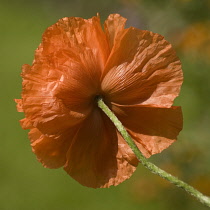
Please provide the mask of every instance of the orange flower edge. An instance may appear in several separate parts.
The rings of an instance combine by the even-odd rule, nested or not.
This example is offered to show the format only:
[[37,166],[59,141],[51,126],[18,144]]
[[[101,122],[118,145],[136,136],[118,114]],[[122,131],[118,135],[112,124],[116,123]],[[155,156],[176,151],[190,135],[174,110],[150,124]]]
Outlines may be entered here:
[[133,27],[124,29],[126,19],[117,14],[111,14],[105,22],[103,31],[99,16],[88,19],[77,18],[73,17],[61,19],[44,32],[42,42],[35,53],[35,58],[32,65],[23,65],[22,71],[23,83],[22,99],[16,99],[18,111],[25,113],[25,118],[21,120],[22,129],[30,129],[29,136],[32,148],[38,159],[46,168],[58,168],[63,166],[68,174],[83,185],[95,188],[117,185],[130,177],[138,165],[138,161],[134,154],[108,118],[97,106],[96,97],[100,95],[121,121],[145,157],[161,152],[175,141],[182,128],[182,115],[181,108],[172,106],[174,99],[178,96],[183,79],[181,64],[172,47],[161,35],[147,31],[137,29]]

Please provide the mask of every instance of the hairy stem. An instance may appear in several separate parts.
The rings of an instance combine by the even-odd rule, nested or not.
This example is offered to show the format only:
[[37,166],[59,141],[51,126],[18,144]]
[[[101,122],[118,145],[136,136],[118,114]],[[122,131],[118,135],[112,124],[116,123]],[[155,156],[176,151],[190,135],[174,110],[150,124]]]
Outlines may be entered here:
[[148,169],[153,173],[156,174],[172,183],[178,187],[181,188],[194,197],[203,204],[209,207],[210,207],[210,197],[208,197],[204,195],[200,192],[191,186],[175,177],[161,169],[157,167],[157,166],[150,162],[144,157],[134,142],[122,124],[114,114],[109,108],[103,101],[102,98],[98,98],[98,105],[114,124],[119,132],[120,132],[122,136],[130,147],[136,156],[143,166],[144,166]]

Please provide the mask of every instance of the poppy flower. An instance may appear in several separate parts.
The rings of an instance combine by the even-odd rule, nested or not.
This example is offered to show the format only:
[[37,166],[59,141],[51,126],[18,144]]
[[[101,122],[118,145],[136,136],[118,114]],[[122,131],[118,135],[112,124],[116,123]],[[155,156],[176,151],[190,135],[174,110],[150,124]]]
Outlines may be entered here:
[[73,17],[61,19],[45,31],[41,43],[35,53],[35,57],[32,65],[23,65],[22,70],[23,84],[22,99],[16,99],[18,110],[25,113],[25,118],[21,120],[22,129],[30,129],[29,136],[31,143],[32,149],[43,166],[49,168],[56,168],[63,167],[68,174],[83,185],[95,188],[117,185],[130,177],[135,170],[139,162],[133,153],[108,117],[98,108],[96,98],[101,97],[123,124],[145,157],[149,157],[154,154],[159,153],[173,143],[182,128],[182,113],[180,107],[172,106],[174,99],[178,96],[183,78],[180,61],[172,47],[161,35],[132,27],[125,28],[126,19],[118,14],[111,14],[104,23],[104,30],[102,27],[98,16],[87,19]]

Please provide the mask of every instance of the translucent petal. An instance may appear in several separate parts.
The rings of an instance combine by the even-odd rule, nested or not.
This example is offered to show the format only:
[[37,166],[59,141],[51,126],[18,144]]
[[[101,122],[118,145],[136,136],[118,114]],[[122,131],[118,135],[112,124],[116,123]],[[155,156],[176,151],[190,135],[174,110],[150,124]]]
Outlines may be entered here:
[[130,105],[135,104],[155,105],[159,106],[170,107],[179,93],[183,78],[180,61],[179,60],[171,46],[161,35],[146,31],[141,30],[134,28],[124,29],[118,37],[118,39],[112,50],[111,54],[105,68],[106,75],[105,73],[102,83],[102,89],[108,97],[110,101],[120,104]]
[[149,107],[145,106],[137,105],[130,106],[113,104],[112,108],[116,115],[131,135],[133,139],[137,142],[139,148],[146,157],[148,157],[153,154],[159,153],[173,143],[176,139],[179,133],[182,129],[183,124],[182,120],[182,112],[180,107],[176,107],[174,106],[170,108]]

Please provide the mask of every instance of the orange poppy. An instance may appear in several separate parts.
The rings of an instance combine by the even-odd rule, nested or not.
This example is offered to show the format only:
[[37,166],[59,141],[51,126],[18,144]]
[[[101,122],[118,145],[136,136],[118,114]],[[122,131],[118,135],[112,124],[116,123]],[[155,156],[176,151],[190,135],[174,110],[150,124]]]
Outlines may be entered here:
[[161,35],[132,27],[124,29],[126,19],[118,14],[111,14],[105,22],[103,31],[99,16],[88,19],[77,18],[73,17],[61,19],[44,32],[42,42],[35,53],[35,58],[32,65],[23,65],[22,71],[23,83],[22,99],[16,99],[18,111],[25,113],[25,118],[21,120],[22,129],[30,129],[29,136],[32,148],[38,159],[47,168],[58,168],[63,166],[68,174],[83,185],[95,188],[117,185],[130,177],[138,165],[138,161],[134,154],[108,118],[97,106],[96,98],[100,95],[120,120],[127,130],[145,157],[158,153],[173,143],[182,128],[182,113],[180,107],[172,106],[173,100],[178,96],[183,79],[180,61],[169,43]]

